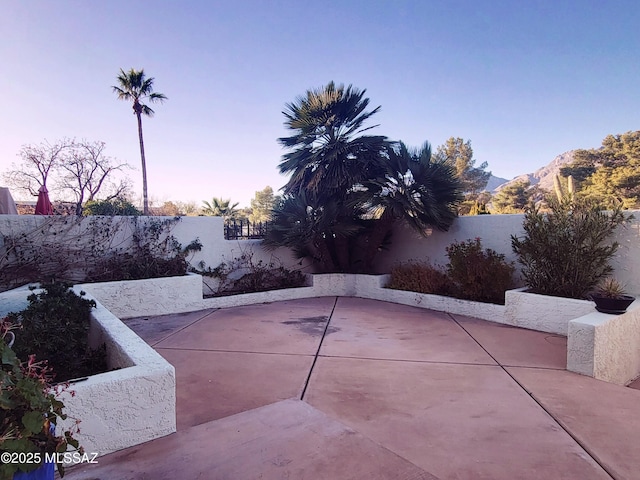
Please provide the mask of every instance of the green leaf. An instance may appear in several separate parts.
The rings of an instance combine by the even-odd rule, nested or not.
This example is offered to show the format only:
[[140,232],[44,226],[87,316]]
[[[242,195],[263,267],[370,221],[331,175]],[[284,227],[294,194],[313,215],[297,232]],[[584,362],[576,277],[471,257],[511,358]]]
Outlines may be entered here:
[[37,411],[32,411],[26,413],[22,418],[22,422],[25,427],[29,432],[31,434],[36,434],[41,432],[43,428],[44,422],[42,413]]

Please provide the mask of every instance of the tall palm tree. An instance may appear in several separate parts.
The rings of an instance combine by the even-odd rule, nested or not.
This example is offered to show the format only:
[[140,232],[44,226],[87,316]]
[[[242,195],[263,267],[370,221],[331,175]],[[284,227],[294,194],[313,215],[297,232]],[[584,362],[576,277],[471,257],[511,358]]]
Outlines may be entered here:
[[137,118],[139,141],[142,167],[143,181],[143,211],[144,215],[149,215],[146,165],[142,127],[142,114],[151,117],[156,113],[149,106],[144,103],[146,101],[153,103],[161,103],[168,98],[164,94],[158,93],[153,91],[153,86],[154,78],[146,78],[143,69],[138,71],[132,68],[126,73],[122,68],[117,78],[119,86],[112,86],[113,91],[117,94],[119,99],[129,101],[133,101],[133,111]]

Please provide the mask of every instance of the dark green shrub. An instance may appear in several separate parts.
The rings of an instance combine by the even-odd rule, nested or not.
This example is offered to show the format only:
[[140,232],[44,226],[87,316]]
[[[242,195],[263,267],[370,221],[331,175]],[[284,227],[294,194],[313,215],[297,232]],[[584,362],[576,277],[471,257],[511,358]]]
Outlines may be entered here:
[[107,370],[105,348],[101,347],[98,351],[91,349],[88,343],[91,309],[95,307],[95,301],[83,298],[73,292],[68,284],[54,282],[42,285],[44,292],[37,294],[33,293],[28,297],[29,305],[26,309],[16,314],[12,314],[9,318],[21,327],[16,331],[15,352],[20,358],[27,358],[33,354],[37,361],[47,361],[55,376],[55,380],[59,382],[89,375]]
[[92,200],[86,202],[83,208],[83,215],[122,216],[138,216],[142,215],[142,212],[130,202],[123,198],[118,197],[110,200]]
[[455,242],[446,248],[448,259],[447,272],[449,277],[455,286],[454,296],[465,299],[476,301],[501,304],[505,304],[505,291],[513,288],[513,281],[514,265],[505,261],[505,256],[491,249],[483,249],[480,238],[463,242]]
[[427,263],[413,262],[409,262],[393,267],[390,273],[390,279],[386,288],[442,295],[451,295],[454,290],[454,285],[447,275],[437,268]]
[[526,210],[523,226],[525,231],[524,237],[511,236],[512,247],[522,265],[522,274],[526,284],[533,293],[581,299],[585,298],[601,279],[609,275],[612,271],[609,261],[618,249],[618,242],[608,242],[618,226],[631,218],[624,215],[619,206],[610,212],[605,212],[597,205],[569,197],[549,200],[550,212],[546,214],[541,212],[536,206]]

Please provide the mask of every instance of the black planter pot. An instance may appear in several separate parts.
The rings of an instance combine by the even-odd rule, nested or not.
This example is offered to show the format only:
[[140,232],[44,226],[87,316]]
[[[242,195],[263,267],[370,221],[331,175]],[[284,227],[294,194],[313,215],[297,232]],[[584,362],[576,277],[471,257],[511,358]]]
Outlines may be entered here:
[[596,303],[596,310],[603,313],[614,314],[621,314],[625,312],[628,307],[636,298],[628,295],[624,295],[618,298],[603,297],[595,295],[591,295],[591,299]]

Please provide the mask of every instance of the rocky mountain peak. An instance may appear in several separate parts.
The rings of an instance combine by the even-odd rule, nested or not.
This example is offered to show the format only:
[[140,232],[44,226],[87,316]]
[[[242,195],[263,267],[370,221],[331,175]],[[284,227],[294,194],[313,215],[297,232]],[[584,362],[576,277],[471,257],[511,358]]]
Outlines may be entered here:
[[548,164],[532,173],[525,174],[518,176],[507,182],[503,183],[495,188],[494,192],[496,192],[508,185],[515,183],[519,181],[528,180],[532,186],[537,185],[541,188],[549,191],[553,191],[553,180],[556,174],[559,174],[561,168],[567,165],[573,161],[575,149],[556,156],[549,164]]

